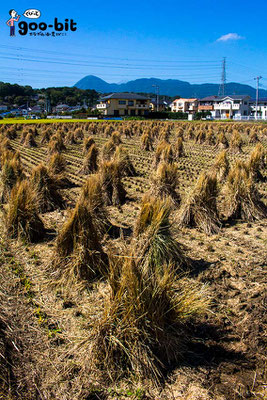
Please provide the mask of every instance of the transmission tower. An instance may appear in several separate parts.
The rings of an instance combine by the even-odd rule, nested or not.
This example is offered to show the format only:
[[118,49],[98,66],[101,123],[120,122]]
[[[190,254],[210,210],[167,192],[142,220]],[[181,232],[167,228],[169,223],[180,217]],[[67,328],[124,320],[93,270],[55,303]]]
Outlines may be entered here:
[[221,79],[221,83],[219,87],[218,96],[224,96],[225,94],[226,77],[226,57],[223,57],[222,64],[222,70]]

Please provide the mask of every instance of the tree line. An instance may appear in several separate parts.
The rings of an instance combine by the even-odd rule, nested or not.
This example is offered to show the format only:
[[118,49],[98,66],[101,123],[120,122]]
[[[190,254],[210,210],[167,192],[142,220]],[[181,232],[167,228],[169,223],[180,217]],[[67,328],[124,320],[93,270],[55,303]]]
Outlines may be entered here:
[[88,90],[79,89],[75,87],[54,87],[38,89],[33,89],[30,85],[23,86],[15,84],[0,82],[0,103],[10,107],[15,104],[19,106],[26,104],[30,106],[36,105],[38,100],[42,99],[44,101],[49,100],[51,107],[64,102],[70,106],[74,106],[78,104],[85,104],[89,107],[93,106],[99,98],[99,94],[94,90],[86,89]]

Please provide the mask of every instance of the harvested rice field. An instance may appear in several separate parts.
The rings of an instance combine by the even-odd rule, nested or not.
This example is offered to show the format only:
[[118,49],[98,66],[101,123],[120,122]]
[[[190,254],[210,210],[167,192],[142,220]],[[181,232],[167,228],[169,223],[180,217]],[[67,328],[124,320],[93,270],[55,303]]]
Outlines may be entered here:
[[36,121],[32,124],[0,124],[0,257],[1,263],[0,286],[0,399],[20,400],[110,400],[114,399],[189,400],[262,400],[267,397],[266,366],[266,290],[267,206],[267,125],[261,123],[142,121],[59,122],[46,124]]

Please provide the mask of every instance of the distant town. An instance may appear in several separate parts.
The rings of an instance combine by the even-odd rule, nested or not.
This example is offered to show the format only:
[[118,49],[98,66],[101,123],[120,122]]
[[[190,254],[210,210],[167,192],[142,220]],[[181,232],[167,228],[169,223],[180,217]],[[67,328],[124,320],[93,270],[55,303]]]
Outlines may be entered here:
[[192,120],[196,119],[223,120],[229,119],[236,120],[267,120],[267,98],[253,98],[248,95],[213,95],[202,98],[182,98],[178,96],[172,97],[157,94],[131,93],[127,92],[104,94],[99,93],[94,90],[84,90],[76,88],[60,88],[36,89],[26,86],[13,85],[1,83],[0,90],[0,118],[21,117],[30,119],[47,118],[94,118],[107,119],[112,118],[121,119],[144,118]]

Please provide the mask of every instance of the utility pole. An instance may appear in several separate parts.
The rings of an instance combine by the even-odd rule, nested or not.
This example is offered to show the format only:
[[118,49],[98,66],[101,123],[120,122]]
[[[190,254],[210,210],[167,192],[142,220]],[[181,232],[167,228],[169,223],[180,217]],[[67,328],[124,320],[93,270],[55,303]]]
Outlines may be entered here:
[[226,57],[223,57],[222,64],[222,65],[221,82],[218,93],[218,96],[224,96],[225,94],[226,77]]
[[50,113],[51,109],[50,97],[47,95],[45,97],[45,111],[47,114]]
[[253,79],[256,80],[256,106],[255,119],[259,118],[258,117],[258,108],[259,92],[259,80],[262,79],[262,76],[258,76],[255,78]]
[[159,110],[159,86],[157,85],[153,85],[155,84],[151,85],[156,88],[156,101],[157,113]]

